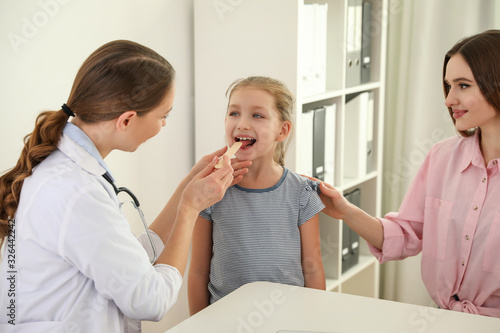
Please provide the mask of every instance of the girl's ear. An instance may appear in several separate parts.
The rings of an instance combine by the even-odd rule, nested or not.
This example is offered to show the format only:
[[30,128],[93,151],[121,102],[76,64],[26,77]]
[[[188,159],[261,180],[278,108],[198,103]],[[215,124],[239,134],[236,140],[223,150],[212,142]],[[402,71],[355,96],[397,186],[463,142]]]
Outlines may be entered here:
[[281,142],[285,140],[288,136],[290,133],[292,125],[290,121],[287,120],[282,123],[281,130],[277,138],[277,141]]
[[136,111],[127,111],[122,113],[119,117],[117,117],[115,122],[115,126],[118,131],[125,131],[129,126],[131,122],[137,115]]

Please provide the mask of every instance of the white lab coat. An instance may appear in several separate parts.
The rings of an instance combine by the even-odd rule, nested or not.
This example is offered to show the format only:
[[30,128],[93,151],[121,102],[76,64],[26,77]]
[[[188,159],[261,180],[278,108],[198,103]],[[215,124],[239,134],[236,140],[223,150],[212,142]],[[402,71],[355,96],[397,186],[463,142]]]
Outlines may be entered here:
[[[26,179],[23,186],[15,223],[15,262],[13,267],[6,256],[9,243],[4,242],[1,268],[0,297],[0,332],[93,332],[125,332],[124,316],[141,320],[160,320],[175,302],[182,282],[182,277],[176,268],[166,265],[151,265],[145,249],[130,231],[129,225],[119,208],[119,203],[112,187],[102,176],[106,172],[96,159],[64,133],[58,149],[37,167],[32,176]],[[153,233],[159,254],[164,246],[157,235]],[[12,316],[12,299],[15,303],[14,316]],[[14,318],[15,326],[7,323]]]

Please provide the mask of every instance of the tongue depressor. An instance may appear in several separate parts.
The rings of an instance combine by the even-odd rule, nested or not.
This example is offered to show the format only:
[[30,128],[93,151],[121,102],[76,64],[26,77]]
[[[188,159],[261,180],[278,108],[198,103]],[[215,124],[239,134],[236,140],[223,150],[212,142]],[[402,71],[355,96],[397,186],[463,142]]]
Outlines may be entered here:
[[[235,142],[226,152],[224,155],[227,155],[228,157],[232,157],[238,150],[242,145],[242,143],[240,142]],[[214,167],[217,169],[221,168],[223,163],[223,160],[222,155],[218,162]]]

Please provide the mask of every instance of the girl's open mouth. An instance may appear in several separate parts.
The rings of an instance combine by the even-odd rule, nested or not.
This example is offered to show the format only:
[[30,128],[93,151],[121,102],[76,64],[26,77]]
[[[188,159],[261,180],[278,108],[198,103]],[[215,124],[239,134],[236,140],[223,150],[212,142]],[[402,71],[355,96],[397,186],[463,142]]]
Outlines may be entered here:
[[249,137],[235,137],[235,142],[240,142],[242,143],[242,147],[239,149],[243,149],[248,148],[254,145],[256,141],[256,139]]

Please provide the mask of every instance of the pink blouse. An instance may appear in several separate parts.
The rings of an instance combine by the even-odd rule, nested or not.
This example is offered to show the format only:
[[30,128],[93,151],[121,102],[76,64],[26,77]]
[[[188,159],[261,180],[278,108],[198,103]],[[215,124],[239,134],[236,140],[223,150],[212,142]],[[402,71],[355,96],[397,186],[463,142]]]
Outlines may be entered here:
[[430,295],[440,308],[490,316],[500,317],[500,182],[499,159],[489,161],[487,168],[480,150],[478,133],[468,138],[454,137],[435,144],[431,149],[408,191],[398,212],[391,212],[381,219],[384,230],[384,242],[382,251],[370,246],[370,250],[381,263],[416,255],[422,251],[422,278]]

